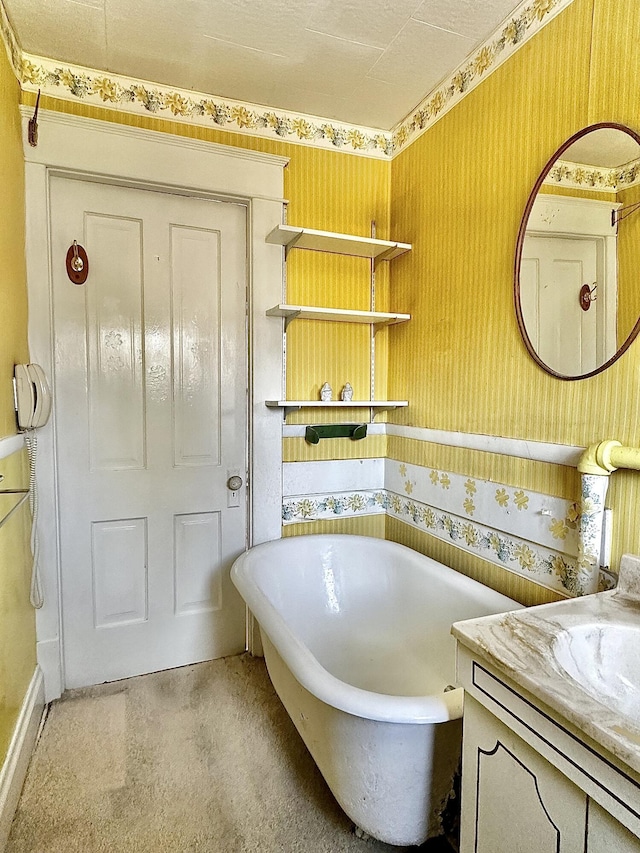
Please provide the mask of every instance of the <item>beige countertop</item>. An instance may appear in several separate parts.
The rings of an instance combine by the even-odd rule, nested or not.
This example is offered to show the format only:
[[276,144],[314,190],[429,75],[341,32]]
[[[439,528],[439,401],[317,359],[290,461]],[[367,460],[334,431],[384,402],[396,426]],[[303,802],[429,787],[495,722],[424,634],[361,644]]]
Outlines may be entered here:
[[[576,727],[635,772],[640,772],[640,558],[628,555],[622,558],[618,586],[615,590],[512,612],[454,623],[451,631],[457,640]],[[565,670],[557,660],[564,655]]]

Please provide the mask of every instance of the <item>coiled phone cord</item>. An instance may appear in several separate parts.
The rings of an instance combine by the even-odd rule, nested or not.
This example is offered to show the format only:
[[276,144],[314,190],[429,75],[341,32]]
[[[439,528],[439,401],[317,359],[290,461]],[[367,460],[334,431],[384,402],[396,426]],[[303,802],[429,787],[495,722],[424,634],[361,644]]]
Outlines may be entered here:
[[35,429],[25,431],[24,436],[29,458],[29,503],[32,515],[32,523],[30,543],[33,558],[31,579],[30,598],[32,606],[36,609],[42,608],[44,601],[44,596],[39,568],[39,540],[37,531],[38,511],[38,494],[36,480],[37,434]]

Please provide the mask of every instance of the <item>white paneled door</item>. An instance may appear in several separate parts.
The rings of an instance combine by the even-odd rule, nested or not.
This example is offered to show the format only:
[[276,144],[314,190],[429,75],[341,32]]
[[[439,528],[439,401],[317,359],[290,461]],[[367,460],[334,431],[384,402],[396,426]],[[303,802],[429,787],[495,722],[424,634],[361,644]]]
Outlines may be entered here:
[[587,312],[580,307],[579,293],[583,283],[593,287],[599,278],[598,250],[603,248],[604,240],[598,237],[578,238],[574,236],[542,235],[527,235],[523,247],[521,271],[521,301],[526,328],[534,348],[544,363],[560,374],[575,376],[590,372],[606,361],[615,352],[616,346],[606,339],[606,326],[599,313],[605,310],[603,298],[592,303]]
[[[245,485],[231,492],[227,481],[237,475],[246,483],[247,434],[246,247],[246,208],[241,205],[55,177],[51,180],[52,264],[55,343],[55,390],[62,585],[63,639],[66,687],[78,687],[236,653],[245,648],[244,606],[228,577],[231,562],[245,548],[247,527]],[[74,239],[86,248],[90,273],[84,286],[72,283],[66,273],[65,256]]]

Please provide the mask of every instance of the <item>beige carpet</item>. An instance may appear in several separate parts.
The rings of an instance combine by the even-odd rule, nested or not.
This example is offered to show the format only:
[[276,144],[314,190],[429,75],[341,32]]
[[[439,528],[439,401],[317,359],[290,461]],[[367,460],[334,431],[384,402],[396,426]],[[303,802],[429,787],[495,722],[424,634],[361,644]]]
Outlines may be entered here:
[[[354,836],[352,824],[336,804],[272,688],[262,660],[245,655],[162,672],[71,693],[52,705],[44,730],[33,757],[6,853],[161,853],[218,853],[299,853],[378,853],[405,850]],[[425,845],[421,850],[440,850],[440,845]]]

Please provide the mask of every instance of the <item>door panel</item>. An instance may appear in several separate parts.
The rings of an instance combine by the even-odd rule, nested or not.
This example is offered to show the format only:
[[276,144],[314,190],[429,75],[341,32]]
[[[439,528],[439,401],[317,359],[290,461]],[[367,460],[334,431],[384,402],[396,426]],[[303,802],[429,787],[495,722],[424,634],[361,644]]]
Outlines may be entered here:
[[[244,605],[229,579],[229,567],[246,545],[246,501],[228,508],[228,471],[246,472],[247,397],[246,340],[246,212],[243,206],[58,178],[51,181],[52,250],[55,344],[55,376],[64,648],[66,687],[77,687],[235,653],[244,649]],[[89,277],[82,287],[69,282],[63,260],[74,238],[83,244],[89,256]]]
[[171,226],[172,270],[171,283],[174,353],[173,398],[174,465],[220,465],[220,401],[218,391],[220,383],[219,353],[221,336],[219,307],[220,297],[218,275],[213,286],[208,271],[219,267],[219,232]]
[[605,338],[605,324],[599,321],[603,303],[595,301],[586,313],[580,306],[579,295],[581,286],[586,283],[593,286],[598,279],[598,238],[586,238],[528,235],[524,242],[522,257],[521,291],[525,294],[522,303],[525,325],[534,349],[546,365],[561,374],[576,375],[589,372],[605,359],[604,355],[609,345]]
[[143,229],[142,221],[109,216],[87,215],[85,221],[87,245],[92,245],[91,282],[86,288],[86,327],[88,338],[86,374],[91,390],[89,397],[89,421],[90,465],[92,470],[140,469],[145,467],[145,416],[144,379],[141,360],[137,355],[143,351],[143,277],[140,253]]

